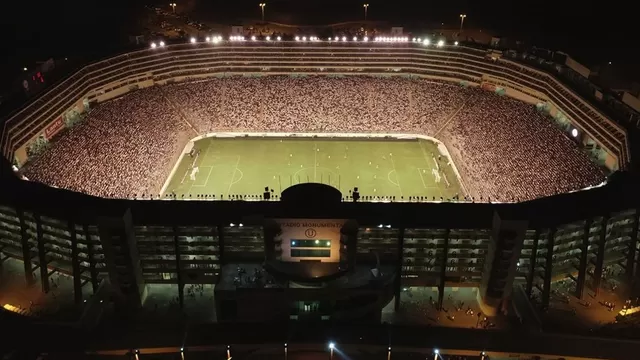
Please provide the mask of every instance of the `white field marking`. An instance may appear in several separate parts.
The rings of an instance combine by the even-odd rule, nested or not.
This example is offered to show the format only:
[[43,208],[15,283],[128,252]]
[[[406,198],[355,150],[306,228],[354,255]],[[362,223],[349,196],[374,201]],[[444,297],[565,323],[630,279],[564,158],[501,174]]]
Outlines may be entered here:
[[234,185],[234,179],[236,170],[238,170],[238,165],[240,161],[240,156],[237,156],[237,160],[234,168],[232,174],[229,186],[227,192],[227,196],[229,196],[232,185]]
[[232,185],[239,183],[242,179],[244,175],[242,171],[238,168],[235,169],[240,173],[240,178],[236,179],[238,180],[233,181]]
[[435,169],[439,171],[440,171],[439,165],[435,157],[432,157],[433,161],[435,165]]
[[317,145],[314,140],[314,178],[313,182],[316,182],[317,174],[317,154],[318,152]]
[[427,186],[422,175],[421,169],[420,168],[416,168],[417,172],[418,172],[424,188],[427,189]]
[[209,179],[212,172],[213,166],[200,166],[200,168],[209,168],[209,170],[206,177],[204,184],[200,185],[194,184],[193,187],[203,187],[208,185]]
[[[388,174],[388,178],[389,182],[391,182],[394,186],[398,186],[398,184],[392,180],[391,179],[391,174],[396,170],[390,170]],[[396,176],[397,178],[397,175]]]
[[450,185],[450,182],[449,182],[445,173],[444,174],[444,170],[442,173],[443,178],[444,178],[445,182],[449,188]]
[[396,174],[397,185],[398,189],[399,187],[400,195],[403,196],[403,192],[400,184],[399,177],[398,173],[396,169],[394,159],[393,161],[393,156],[389,156],[390,160],[392,164],[393,170]]
[[189,170],[188,168],[185,172],[185,173],[180,183],[181,184],[183,184],[188,174]]

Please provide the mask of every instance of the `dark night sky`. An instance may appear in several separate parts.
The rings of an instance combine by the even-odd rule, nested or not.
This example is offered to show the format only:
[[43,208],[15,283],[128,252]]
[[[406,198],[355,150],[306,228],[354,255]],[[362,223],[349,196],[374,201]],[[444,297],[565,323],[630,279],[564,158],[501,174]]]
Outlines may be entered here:
[[[491,28],[505,35],[516,35],[520,38],[531,39],[536,44],[558,50],[563,50],[586,62],[613,61],[617,63],[636,64],[637,40],[631,36],[639,34],[633,27],[634,23],[629,1],[579,2],[571,0],[510,1],[456,0],[435,2],[420,0],[366,0],[370,4],[369,15],[370,20],[387,20],[397,24],[443,22],[457,25],[459,12],[468,14],[465,26]],[[80,52],[92,52],[96,46],[104,47],[121,40],[129,31],[129,24],[135,21],[143,4],[156,2],[167,7],[169,1],[113,0],[88,1],[64,0],[50,2],[12,1],[11,11],[5,6],[0,17],[0,29],[5,36],[3,48],[11,51],[3,70],[6,74],[12,68],[20,68],[26,63],[51,57]],[[309,24],[327,23],[362,18],[364,0],[267,0],[267,17],[293,22]],[[236,0],[175,0],[180,4],[190,7],[194,13],[217,19],[236,19],[244,17],[260,17],[258,1]]]

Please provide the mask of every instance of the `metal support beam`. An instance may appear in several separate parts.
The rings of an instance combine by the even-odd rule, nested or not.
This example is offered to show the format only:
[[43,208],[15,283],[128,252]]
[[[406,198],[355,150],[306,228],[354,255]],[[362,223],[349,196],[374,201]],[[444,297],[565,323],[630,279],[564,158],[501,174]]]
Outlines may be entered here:
[[26,284],[29,286],[33,285],[35,282],[33,275],[33,265],[31,259],[31,252],[29,240],[29,236],[27,230],[28,225],[26,223],[24,213],[22,210],[18,209],[17,213],[20,223],[21,231],[21,245],[23,258],[24,272]]
[[533,286],[533,282],[535,275],[536,270],[537,254],[540,233],[539,229],[535,230],[533,246],[531,250],[529,272],[527,275],[526,282],[526,293],[529,298],[531,297],[532,293]]
[[553,259],[553,251],[555,240],[556,228],[551,228],[549,234],[547,242],[547,248],[545,270],[544,279],[544,283],[542,297],[542,304],[543,308],[548,308],[550,301],[551,281],[552,277]]
[[404,261],[404,256],[403,252],[404,248],[404,241],[405,227],[400,227],[398,235],[398,240],[397,249],[398,257],[396,260],[396,266],[395,289],[395,297],[394,308],[397,312],[400,308],[400,299],[402,287],[402,269]]
[[91,236],[89,232],[89,228],[87,224],[83,224],[83,230],[85,234],[85,240],[86,242],[88,259],[90,271],[90,276],[92,287],[93,295],[98,291],[98,279],[93,243]]
[[576,291],[575,295],[578,299],[582,299],[584,295],[584,291],[586,280],[586,275],[588,255],[588,251],[590,235],[590,231],[592,223],[592,219],[586,219],[584,227],[584,232],[582,240],[580,257],[580,261],[578,271],[578,277],[576,283]]
[[176,270],[178,286],[178,292],[179,302],[180,308],[184,308],[184,283],[182,277],[181,255],[179,244],[178,228],[175,224],[173,227],[174,245],[175,250]]
[[448,259],[448,247],[450,230],[446,229],[444,236],[444,242],[441,257],[441,264],[439,280],[438,287],[438,311],[442,310],[443,306],[445,285],[446,283],[446,271]]
[[598,248],[596,256],[596,261],[594,273],[594,290],[596,297],[599,293],[601,283],[604,265],[605,249],[606,244],[607,226],[609,218],[608,216],[604,216],[602,221],[601,230],[599,236],[598,244]]
[[72,270],[74,293],[74,303],[78,305],[82,304],[82,287],[80,263],[78,256],[79,253],[77,236],[74,222],[69,219],[68,225],[71,241],[71,248]]
[[46,257],[46,250],[44,244],[42,225],[42,222],[40,216],[34,213],[34,217],[36,224],[36,233],[38,249],[38,255],[40,266],[40,277],[42,289],[43,293],[47,293],[50,291],[50,287],[48,269],[48,263]]

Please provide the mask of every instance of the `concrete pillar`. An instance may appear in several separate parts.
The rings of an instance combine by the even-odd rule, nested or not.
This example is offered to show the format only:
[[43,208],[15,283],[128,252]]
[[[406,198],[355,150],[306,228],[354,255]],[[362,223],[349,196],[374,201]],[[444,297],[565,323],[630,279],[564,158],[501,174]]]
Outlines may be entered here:
[[46,256],[45,241],[43,237],[42,224],[40,216],[34,213],[34,217],[36,224],[36,233],[38,250],[38,254],[40,275],[42,290],[44,293],[48,293],[50,290],[49,276],[48,269],[48,262]]
[[397,249],[398,257],[396,261],[395,291],[395,295],[394,308],[397,312],[400,308],[400,299],[402,288],[402,268],[404,261],[404,241],[405,227],[400,227],[398,235],[398,240]]
[[450,229],[446,229],[444,236],[444,242],[441,257],[441,265],[439,277],[438,290],[438,310],[442,310],[444,298],[444,294],[446,282],[446,271],[448,260],[448,249],[449,241]]
[[529,298],[532,295],[533,283],[535,276],[537,258],[537,254],[540,232],[538,228],[535,231],[533,247],[532,248],[530,258],[530,266],[526,281],[526,293]]
[[592,221],[591,219],[586,219],[584,227],[584,232],[581,247],[580,259],[578,271],[578,275],[576,287],[576,294],[575,294],[578,299],[582,299],[584,295],[584,291],[586,280],[586,275],[588,255],[588,248],[589,244],[590,232]]
[[482,313],[488,316],[494,316],[500,313],[506,313],[509,308],[513,285],[517,270],[517,263],[520,257],[528,224],[527,220],[521,220],[514,218],[509,219],[512,213],[506,210],[504,214],[494,213],[493,219],[491,241],[489,246],[477,299]]
[[71,242],[72,276],[73,274],[74,299],[74,303],[78,305],[82,304],[82,282],[81,276],[82,276],[78,254],[79,253],[77,236],[74,222],[69,219],[68,225],[68,229],[70,234]]
[[23,260],[26,284],[29,286],[33,285],[35,282],[33,275],[33,265],[31,261],[31,251],[29,241],[29,236],[27,230],[28,225],[26,223],[24,212],[18,208],[17,213],[20,223],[21,240],[21,244]]
[[544,284],[542,294],[542,308],[548,308],[550,301],[551,282],[552,278],[553,260],[553,251],[555,240],[556,228],[550,228],[549,235],[547,243],[547,248],[545,269],[544,280]]
[[86,222],[83,226],[83,230],[85,234],[85,238],[87,249],[87,253],[89,265],[90,275],[93,295],[98,291],[98,276],[96,267],[96,263],[92,239],[89,232],[89,228]]
[[594,272],[594,290],[596,297],[599,293],[603,272],[606,242],[607,227],[609,216],[604,216],[602,221],[601,230],[599,236],[598,244],[598,248],[596,256],[596,262]]
[[[224,226],[220,225],[216,226],[218,240],[219,254],[219,258],[220,266],[222,267],[225,263],[224,247],[225,243],[224,232]],[[215,233],[214,236],[216,235]]]
[[173,231],[174,242],[174,246],[176,265],[176,269],[178,288],[178,293],[180,309],[184,307],[184,284],[182,276],[181,253],[179,244],[178,227],[174,225],[172,229]]
[[635,214],[633,218],[634,219],[631,232],[629,244],[627,251],[626,268],[626,274],[627,280],[631,283],[633,280],[635,269],[638,265],[636,262],[636,252],[638,241],[638,232],[640,220],[638,217],[638,214]]

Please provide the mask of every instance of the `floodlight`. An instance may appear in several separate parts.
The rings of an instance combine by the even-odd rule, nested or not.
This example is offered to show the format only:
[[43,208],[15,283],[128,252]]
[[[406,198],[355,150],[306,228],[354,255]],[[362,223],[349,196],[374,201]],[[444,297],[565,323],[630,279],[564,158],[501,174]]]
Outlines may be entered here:
[[256,37],[255,36],[251,36],[251,40],[254,41],[256,40]]
[[429,39],[425,39],[423,42],[424,45],[430,45],[430,41]]
[[271,40],[270,36],[267,36],[266,39],[266,41],[270,41]]
[[353,41],[357,41],[357,37],[354,36],[353,39]]
[[277,41],[281,41],[281,37],[279,35],[277,38]]
[[347,41],[347,40],[346,36],[343,36],[342,39],[342,41]]
[[[150,44],[151,48],[155,48],[157,47],[156,43],[153,42]],[[25,71],[28,69],[24,68],[24,72]]]
[[332,342],[329,343],[329,348],[332,349],[336,348],[335,347],[335,344]]
[[440,47],[444,46],[444,42],[443,40],[439,40],[437,44],[438,47]]
[[369,38],[365,36],[363,39],[364,42],[366,42],[370,39]]
[[196,38],[195,37],[191,37],[190,42],[192,43],[196,43]]
[[298,37],[297,35],[295,38],[295,41],[299,41],[300,39],[299,35]]
[[160,41],[159,45],[160,47],[164,47],[165,45],[164,41]]

